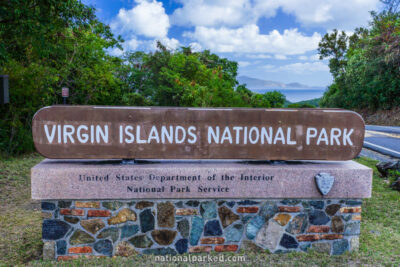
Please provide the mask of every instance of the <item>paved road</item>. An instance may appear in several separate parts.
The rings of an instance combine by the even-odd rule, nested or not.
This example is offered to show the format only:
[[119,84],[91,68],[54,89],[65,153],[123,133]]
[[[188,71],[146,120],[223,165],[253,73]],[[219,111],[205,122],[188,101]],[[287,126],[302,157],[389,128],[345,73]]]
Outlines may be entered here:
[[364,143],[364,147],[395,158],[400,158],[400,127],[384,126],[367,125],[366,130]]

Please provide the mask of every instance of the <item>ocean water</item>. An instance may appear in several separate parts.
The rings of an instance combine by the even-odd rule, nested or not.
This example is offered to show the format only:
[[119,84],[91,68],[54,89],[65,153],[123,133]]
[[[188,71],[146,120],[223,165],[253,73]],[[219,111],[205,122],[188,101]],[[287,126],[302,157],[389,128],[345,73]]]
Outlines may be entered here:
[[278,91],[285,95],[286,99],[291,102],[297,102],[307,100],[309,100],[322,97],[325,91],[325,89],[311,89],[313,90],[307,89],[262,89],[260,90],[253,90],[253,92],[262,94],[268,92],[275,91],[273,90]]

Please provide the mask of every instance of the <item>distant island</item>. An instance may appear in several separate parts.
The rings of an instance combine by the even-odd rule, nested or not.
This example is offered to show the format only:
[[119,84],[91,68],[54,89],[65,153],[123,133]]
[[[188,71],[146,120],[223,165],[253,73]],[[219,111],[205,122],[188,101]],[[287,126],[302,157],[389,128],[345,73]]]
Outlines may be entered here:
[[325,87],[321,86],[320,87],[312,86],[305,85],[297,82],[294,82],[286,84],[281,82],[275,81],[271,81],[254,78],[247,76],[242,75],[244,76],[238,76],[237,80],[238,80],[240,84],[246,84],[248,89],[252,90],[277,89],[294,89],[292,90],[298,89],[319,90],[325,90]]
[[250,77],[246,76],[239,76],[237,79],[240,84],[245,84],[248,89],[257,93],[263,93],[276,90],[284,94],[288,102],[293,103],[321,98],[326,89],[327,88],[321,87],[310,86],[295,82],[286,84],[281,82],[264,80]]

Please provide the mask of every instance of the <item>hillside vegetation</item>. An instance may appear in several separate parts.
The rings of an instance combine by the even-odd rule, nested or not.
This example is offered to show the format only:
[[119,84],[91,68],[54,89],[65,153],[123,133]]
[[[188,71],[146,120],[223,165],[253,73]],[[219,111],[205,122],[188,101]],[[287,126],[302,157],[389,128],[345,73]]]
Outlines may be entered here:
[[322,107],[337,107],[356,110],[368,110],[372,111],[393,109],[400,106],[400,14],[396,11],[400,1],[397,0],[381,1],[388,6],[382,13],[371,12],[371,20],[369,28],[358,28],[354,30],[354,34],[349,36],[345,32],[336,30],[325,35],[319,45],[320,59],[328,58],[330,71],[334,78],[334,82],[329,86],[320,103]]
[[159,42],[156,51],[148,53],[142,52],[131,52],[119,57],[110,55],[107,51],[114,49],[121,48],[122,38],[113,35],[109,27],[97,19],[94,8],[87,6],[76,0],[57,1],[53,0],[28,0],[24,1],[3,1],[0,7],[0,74],[9,74],[10,94],[10,104],[0,106],[0,156],[18,154],[34,150],[31,132],[31,123],[33,115],[42,107],[62,103],[61,87],[71,88],[67,104],[93,105],[170,106],[219,107],[282,107],[286,98],[279,91],[260,94],[253,93],[237,81],[238,63],[217,56],[209,51],[194,52],[188,47],[183,47],[175,51],[169,50]]

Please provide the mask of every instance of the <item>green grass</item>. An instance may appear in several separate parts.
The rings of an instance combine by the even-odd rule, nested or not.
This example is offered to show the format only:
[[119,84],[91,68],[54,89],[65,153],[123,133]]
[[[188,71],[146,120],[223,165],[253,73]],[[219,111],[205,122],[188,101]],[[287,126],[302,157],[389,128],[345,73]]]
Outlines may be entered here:
[[[151,266],[157,265],[154,261],[154,256],[136,256],[129,258],[80,259],[68,262],[41,261],[42,244],[41,237],[41,215],[39,202],[35,202],[30,199],[30,168],[44,159],[36,154],[31,154],[20,157],[8,159],[0,159],[0,266],[13,266],[17,265],[40,266]],[[374,169],[372,198],[365,200],[363,204],[360,244],[360,251],[356,253],[350,253],[340,256],[330,256],[316,252],[280,254],[241,252],[247,259],[245,263],[237,263],[227,262],[217,264],[221,266],[258,266],[262,265],[287,266],[400,266],[400,193],[389,188],[390,180],[379,177],[375,167],[376,161],[365,158],[355,160]],[[161,264],[165,266],[177,266],[174,262]],[[215,263],[192,264],[198,265],[215,266]],[[187,263],[179,263],[179,266],[187,266]]]

